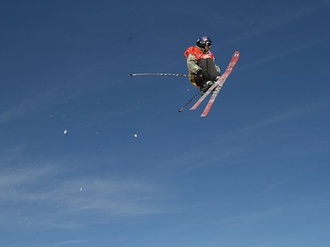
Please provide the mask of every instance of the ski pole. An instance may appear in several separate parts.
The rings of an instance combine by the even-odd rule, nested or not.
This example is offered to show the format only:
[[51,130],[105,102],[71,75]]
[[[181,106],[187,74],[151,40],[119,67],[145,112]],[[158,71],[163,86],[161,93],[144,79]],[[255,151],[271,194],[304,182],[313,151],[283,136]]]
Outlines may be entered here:
[[159,72],[161,73],[156,72],[158,73],[130,73],[129,76],[170,76],[185,77],[189,76],[188,74],[174,73],[165,73]]
[[200,90],[196,95],[189,100],[182,108],[178,110],[178,112],[182,112],[184,108],[192,102],[201,92]]

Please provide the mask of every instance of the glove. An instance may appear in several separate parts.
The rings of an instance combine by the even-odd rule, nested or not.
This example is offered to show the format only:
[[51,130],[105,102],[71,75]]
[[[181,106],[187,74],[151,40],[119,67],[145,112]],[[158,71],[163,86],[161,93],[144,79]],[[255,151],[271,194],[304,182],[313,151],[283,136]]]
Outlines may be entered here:
[[204,82],[204,76],[202,70],[199,70],[196,74],[196,78],[197,80],[202,82],[203,80]]

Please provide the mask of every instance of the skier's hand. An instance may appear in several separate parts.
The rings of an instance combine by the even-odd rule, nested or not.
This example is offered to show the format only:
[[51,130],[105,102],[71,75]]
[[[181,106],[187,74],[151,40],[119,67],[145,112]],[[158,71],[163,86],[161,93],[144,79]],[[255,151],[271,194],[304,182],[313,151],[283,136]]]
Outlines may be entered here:
[[197,80],[202,81],[204,81],[204,78],[202,70],[201,70],[197,72],[196,76]]

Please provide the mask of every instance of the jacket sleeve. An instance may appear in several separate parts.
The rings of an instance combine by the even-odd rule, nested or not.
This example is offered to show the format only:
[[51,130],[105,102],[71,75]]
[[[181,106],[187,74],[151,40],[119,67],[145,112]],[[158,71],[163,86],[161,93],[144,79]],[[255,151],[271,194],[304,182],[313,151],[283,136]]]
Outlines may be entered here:
[[195,56],[193,54],[189,54],[187,58],[187,64],[188,70],[192,73],[196,74],[200,69],[201,71],[201,68],[197,65],[197,61]]
[[221,68],[217,65],[215,65],[216,69],[219,74],[221,74]]

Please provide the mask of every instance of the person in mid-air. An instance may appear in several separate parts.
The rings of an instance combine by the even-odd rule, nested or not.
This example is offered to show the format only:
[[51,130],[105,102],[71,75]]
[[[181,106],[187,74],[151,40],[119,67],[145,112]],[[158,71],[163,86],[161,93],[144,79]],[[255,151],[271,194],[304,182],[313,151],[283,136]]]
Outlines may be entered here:
[[184,53],[187,60],[187,65],[189,72],[189,78],[192,84],[200,89],[202,93],[206,92],[208,88],[212,86],[215,81],[219,78],[220,74],[220,67],[215,64],[215,59],[214,55],[210,50],[212,43],[211,38],[204,36],[197,39],[195,46],[188,47]]

